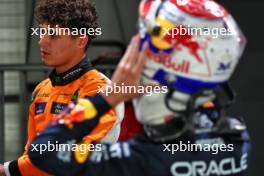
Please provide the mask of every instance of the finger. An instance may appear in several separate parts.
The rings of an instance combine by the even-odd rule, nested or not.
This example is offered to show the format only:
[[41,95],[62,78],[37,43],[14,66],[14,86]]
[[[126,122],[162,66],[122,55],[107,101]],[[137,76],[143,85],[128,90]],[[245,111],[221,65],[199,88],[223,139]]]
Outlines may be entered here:
[[142,50],[139,55],[139,56],[135,65],[135,68],[137,73],[141,73],[146,63],[147,59],[146,55],[146,51],[148,48],[148,47],[147,43],[145,43]]
[[126,68],[130,67],[129,68],[132,66],[129,66],[129,60],[131,53],[133,40],[135,40],[135,37],[133,37],[130,42],[130,43],[127,48],[125,53],[118,65],[117,68],[112,77],[112,81],[114,82],[118,82],[118,80],[123,79],[121,78],[126,75],[123,74],[125,70],[129,70]]
[[135,38],[135,37],[135,36],[131,38],[133,39],[131,39],[129,44],[124,55],[121,60],[119,64],[120,66],[124,66],[128,65],[128,61],[132,52],[132,49]]
[[131,44],[132,46],[131,45],[131,50],[128,57],[129,57],[127,61],[127,63],[133,67],[136,63],[139,56],[139,46],[140,38],[138,35],[134,37]]

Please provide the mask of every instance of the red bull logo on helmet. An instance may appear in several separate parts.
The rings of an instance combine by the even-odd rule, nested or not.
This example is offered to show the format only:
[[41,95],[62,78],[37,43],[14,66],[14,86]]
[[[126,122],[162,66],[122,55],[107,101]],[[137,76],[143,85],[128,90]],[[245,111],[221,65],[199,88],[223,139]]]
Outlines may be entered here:
[[180,51],[182,47],[183,48],[187,48],[189,52],[189,54],[193,56],[197,61],[198,63],[203,64],[204,62],[202,58],[199,54],[199,50],[204,49],[198,41],[194,37],[191,33],[188,27],[186,27],[183,25],[176,25],[170,21],[162,18],[163,17],[158,17],[157,20],[157,24],[160,28],[159,35],[152,35],[151,38],[151,43],[157,48],[161,50],[166,50],[170,49],[170,48],[175,50],[175,52]]
[[[198,50],[202,48],[199,43],[194,39],[192,35],[188,34],[188,29],[182,25],[180,25],[176,27],[171,29],[168,29],[166,35],[165,33],[164,40],[169,43],[173,45],[175,49],[179,49],[180,45],[181,46],[188,48],[191,55],[193,55],[199,63],[203,63],[203,61],[201,57],[199,56],[198,51]],[[178,31],[186,31],[183,33]]]
[[151,60],[155,62],[163,65],[168,68],[178,72],[185,73],[189,73],[190,67],[190,62],[185,60],[183,60],[179,63],[174,62],[171,54],[164,53],[160,52],[158,53],[154,53],[149,49],[147,49],[146,54],[147,57]]

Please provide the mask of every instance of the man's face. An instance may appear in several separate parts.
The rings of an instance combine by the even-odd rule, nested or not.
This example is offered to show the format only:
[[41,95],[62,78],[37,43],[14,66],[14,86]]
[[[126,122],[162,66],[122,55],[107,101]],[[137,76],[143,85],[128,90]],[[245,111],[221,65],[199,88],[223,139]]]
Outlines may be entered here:
[[[57,34],[53,35],[48,35],[48,34],[40,36],[39,44],[41,53],[41,57],[44,64],[48,66],[53,67],[59,70],[65,71],[67,71],[62,68],[67,68],[79,63],[79,60],[76,61],[76,57],[78,58],[82,54],[84,54],[84,50],[80,46],[78,42],[80,42],[78,37],[73,37],[69,35],[71,34],[65,33],[65,36],[63,33],[60,35]],[[56,29],[57,28],[62,29],[57,26],[56,27],[52,26],[51,25],[50,27],[48,23],[42,23],[44,24],[40,24],[40,28],[44,28],[47,32],[50,28]],[[78,63],[73,63],[76,62]]]

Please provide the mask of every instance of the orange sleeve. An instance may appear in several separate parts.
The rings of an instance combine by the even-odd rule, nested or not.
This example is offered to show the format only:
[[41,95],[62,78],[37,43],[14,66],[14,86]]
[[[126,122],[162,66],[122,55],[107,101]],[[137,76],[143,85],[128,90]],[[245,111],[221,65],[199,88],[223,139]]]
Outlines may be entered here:
[[[93,130],[91,134],[85,137],[85,140],[99,141],[105,137],[112,128],[114,125],[117,119],[117,116],[115,111],[114,108],[109,111],[103,116],[100,119],[99,123],[95,129]],[[89,76],[90,78],[90,80],[86,82],[86,85],[82,87],[82,88],[79,93],[79,98],[84,98],[88,96],[93,96],[97,93],[98,93],[100,88],[106,85],[107,81],[104,77],[101,76],[99,72],[95,71],[96,72],[90,72],[93,73]]]
[[[35,113],[34,108],[35,110],[34,99],[30,106],[29,111],[28,130],[28,136],[27,143],[25,147],[25,151],[23,155],[18,159],[18,164],[19,170],[22,176],[45,176],[49,175],[40,170],[35,167],[31,162],[27,154],[27,150],[29,149],[30,145],[36,136],[37,135],[35,126],[34,115]],[[33,99],[38,89],[42,84],[41,82],[36,88],[33,93],[32,95]]]
[[112,128],[116,120],[116,114],[114,110],[110,110],[110,111],[105,114],[105,115],[101,117],[99,123],[95,129],[87,136],[86,136],[84,140],[93,141],[99,141],[105,137]]

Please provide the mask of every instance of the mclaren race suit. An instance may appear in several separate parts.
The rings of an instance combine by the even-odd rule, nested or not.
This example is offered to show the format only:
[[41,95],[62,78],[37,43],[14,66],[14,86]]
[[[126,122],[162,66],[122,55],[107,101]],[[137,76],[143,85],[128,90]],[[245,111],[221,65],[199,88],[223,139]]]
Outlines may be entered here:
[[[60,74],[56,74],[55,70],[49,75],[49,79],[43,81],[34,89],[33,96],[29,111],[28,134],[28,140],[25,149],[27,151],[29,147],[29,145],[36,136],[45,129],[49,122],[53,119],[72,101],[74,101],[78,98],[82,98],[96,94],[100,87],[104,86],[108,80],[105,76],[93,68],[87,58],[77,65],[65,73]],[[100,119],[99,124],[92,133],[87,136],[84,140],[93,140],[98,141],[100,140],[111,143],[116,142],[119,136],[120,128],[119,124],[123,117],[122,112],[122,104],[116,111],[112,109]],[[16,176],[20,175],[27,176],[39,176],[48,175],[38,169],[33,165],[31,164],[26,151],[19,159],[5,164],[7,172],[9,172],[11,176],[15,175]]]
[[[37,167],[57,176],[79,176],[174,176],[213,176],[217,175],[238,176],[244,176],[247,172],[250,147],[249,137],[246,130],[241,130],[237,132],[234,130],[227,134],[210,133],[205,131],[195,135],[190,135],[186,134],[179,138],[173,140],[162,142],[155,142],[145,134],[140,134],[136,137],[127,141],[110,145],[104,144],[93,143],[86,152],[81,150],[83,143],[80,143],[85,135],[90,132],[96,127],[101,115],[111,108],[104,99],[99,95],[87,98],[86,103],[77,103],[87,109],[83,112],[86,120],[80,123],[80,119],[81,113],[73,109],[69,108],[68,112],[65,111],[61,116],[65,120],[61,121],[53,122],[44,132],[37,137],[31,145],[29,151],[29,155],[32,161]],[[78,146],[72,145],[72,148],[65,150],[41,151],[41,146],[47,146],[57,144],[72,144],[78,142]],[[236,118],[227,118],[226,125],[232,128],[232,126],[243,127],[243,122]],[[195,149],[190,147],[191,144],[200,144],[204,147]],[[70,118],[71,122],[66,123]],[[182,145],[189,144],[189,147]]]

